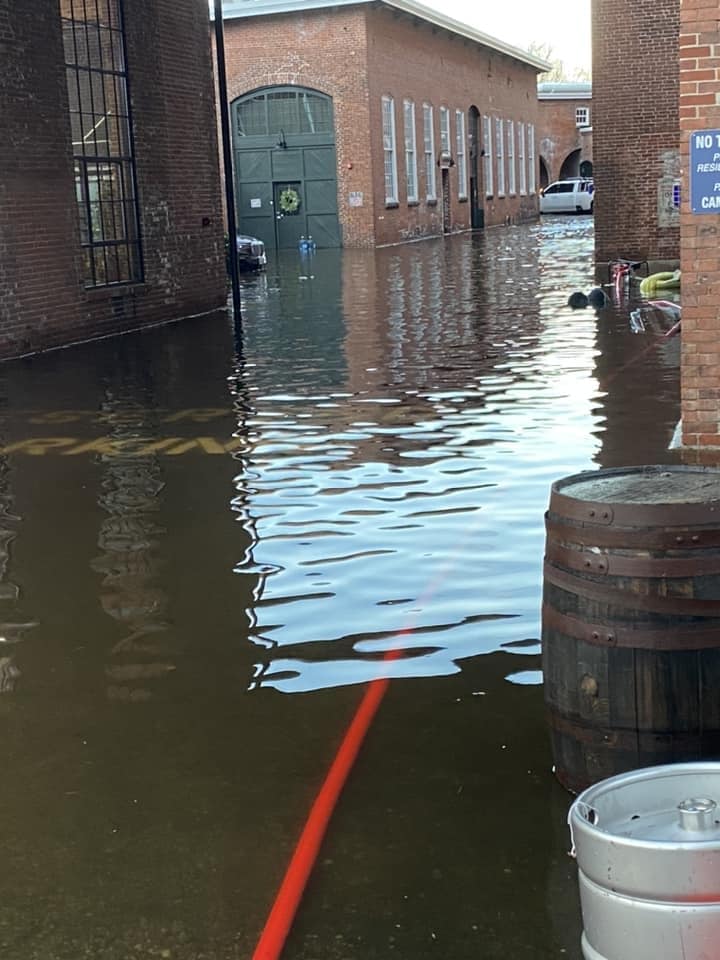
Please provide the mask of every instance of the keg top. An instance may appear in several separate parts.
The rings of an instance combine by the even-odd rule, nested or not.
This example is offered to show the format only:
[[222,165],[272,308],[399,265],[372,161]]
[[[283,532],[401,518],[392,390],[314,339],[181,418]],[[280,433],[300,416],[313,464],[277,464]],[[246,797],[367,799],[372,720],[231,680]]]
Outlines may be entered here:
[[569,477],[554,484],[553,490],[565,496],[590,502],[607,503],[667,504],[706,503],[720,499],[720,469],[715,467],[687,466],[644,466],[636,467],[590,471]]
[[570,810],[569,821],[588,826],[595,832],[619,841],[666,844],[720,843],[720,762],[682,763],[647,768],[607,779],[587,789],[577,797]]

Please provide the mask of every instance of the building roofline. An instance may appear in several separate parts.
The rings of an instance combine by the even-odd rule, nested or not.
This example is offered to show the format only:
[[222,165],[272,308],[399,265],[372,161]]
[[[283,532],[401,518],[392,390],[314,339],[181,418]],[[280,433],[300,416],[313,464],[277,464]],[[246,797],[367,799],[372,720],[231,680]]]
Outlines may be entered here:
[[[469,25],[453,19],[414,0],[225,0],[223,11],[223,20],[240,19],[266,15],[296,13],[308,10],[375,3],[393,8],[399,11],[418,18],[440,28],[523,62],[541,73],[550,69],[552,64],[530,53],[483,32]],[[214,10],[211,6],[210,15],[214,20]]]
[[556,100],[563,99],[592,99],[592,83],[589,81],[550,81],[538,83],[538,99]]

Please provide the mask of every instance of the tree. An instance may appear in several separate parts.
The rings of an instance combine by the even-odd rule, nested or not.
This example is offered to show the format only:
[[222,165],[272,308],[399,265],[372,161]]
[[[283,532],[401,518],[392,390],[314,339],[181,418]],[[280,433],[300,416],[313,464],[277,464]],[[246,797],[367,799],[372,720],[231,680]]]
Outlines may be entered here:
[[528,52],[537,57],[551,63],[551,69],[538,77],[538,82],[547,82],[591,81],[591,73],[587,68],[575,67],[571,73],[566,70],[564,62],[555,56],[551,43],[533,41],[528,47]]

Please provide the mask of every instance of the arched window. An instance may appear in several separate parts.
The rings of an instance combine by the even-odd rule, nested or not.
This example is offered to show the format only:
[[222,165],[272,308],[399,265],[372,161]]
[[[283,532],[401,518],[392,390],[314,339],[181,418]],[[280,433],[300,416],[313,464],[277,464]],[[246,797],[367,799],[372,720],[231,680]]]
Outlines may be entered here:
[[318,92],[296,87],[283,87],[259,91],[235,102],[235,130],[238,137],[286,135],[329,133],[333,131],[332,99]]

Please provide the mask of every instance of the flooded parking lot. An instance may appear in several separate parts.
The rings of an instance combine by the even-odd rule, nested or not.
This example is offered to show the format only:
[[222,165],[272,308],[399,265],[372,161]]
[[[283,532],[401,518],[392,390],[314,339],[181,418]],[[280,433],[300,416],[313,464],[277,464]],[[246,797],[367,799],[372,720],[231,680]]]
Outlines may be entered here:
[[575,217],[381,250],[282,254],[262,275],[244,277],[242,338],[222,314],[0,365],[0,721],[2,729],[0,952],[5,960],[250,958],[308,811],[369,682],[391,678],[329,828],[283,955],[286,960],[404,960],[579,956],[579,911],[565,818],[571,797],[554,781],[544,722],[539,650],[544,515],[552,481],[584,469],[678,461],[668,446],[679,415],[678,342],[631,331],[628,304],[572,312],[567,294],[593,286],[592,220]]

